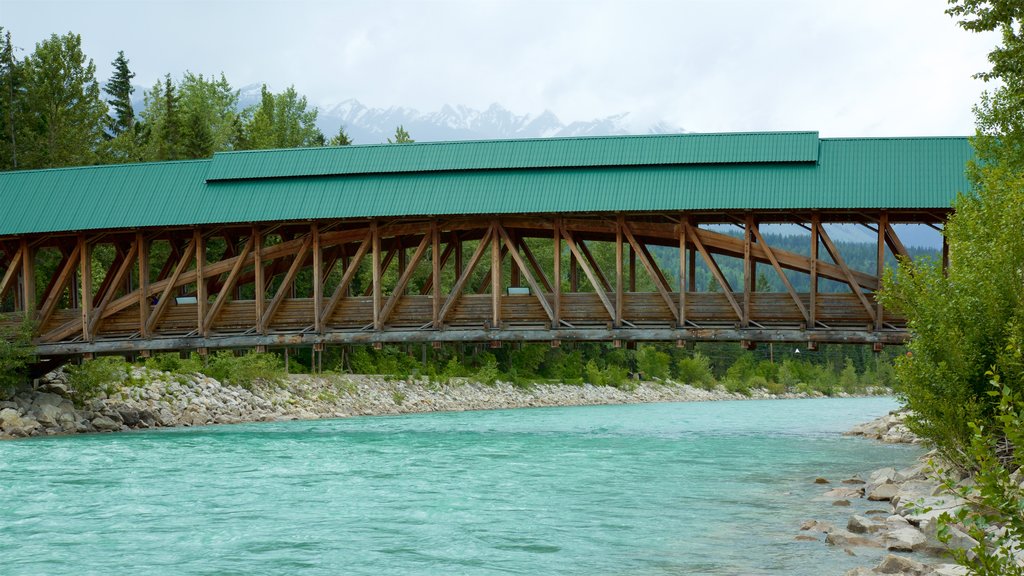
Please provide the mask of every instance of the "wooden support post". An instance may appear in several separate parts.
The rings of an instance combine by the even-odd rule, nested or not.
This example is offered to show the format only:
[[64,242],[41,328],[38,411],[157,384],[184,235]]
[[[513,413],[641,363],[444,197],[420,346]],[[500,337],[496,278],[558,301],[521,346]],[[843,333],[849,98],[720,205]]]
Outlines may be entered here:
[[950,255],[948,239],[945,233],[945,227],[944,225],[942,235],[942,269],[944,275],[948,275],[948,271],[950,266]]
[[413,255],[411,262],[407,262],[406,267],[400,272],[400,276],[396,284],[392,293],[384,305],[380,314],[378,322],[375,326],[375,330],[383,330],[385,324],[399,301],[405,293],[405,289],[415,270],[431,241],[431,234],[426,234],[422,238]]
[[451,241],[455,247],[455,273],[456,279],[462,275],[464,262],[463,257],[463,243],[457,232],[452,232],[452,237]]
[[610,319],[615,320],[615,309],[607,294],[607,292],[595,273],[584,259],[581,250],[582,243],[579,243],[573,239],[572,235],[567,229],[563,229],[562,232],[567,243],[578,264],[583,270],[609,315]]
[[191,244],[182,251],[181,257],[166,282],[163,290],[156,305],[151,312],[149,317],[146,321],[146,332],[152,333],[166,310],[179,278],[191,261],[196,252]]
[[355,254],[349,261],[345,268],[342,278],[322,311],[321,325],[326,326],[331,316],[343,297],[348,294],[348,289],[353,278],[354,278],[365,255],[370,249],[373,242],[373,236],[372,231],[367,230],[366,234],[359,246]]
[[[583,260],[579,261],[581,265],[584,265],[583,259],[589,265],[590,269],[605,292],[611,292],[612,288],[610,283],[605,276],[600,267],[599,264],[590,251],[586,243],[583,239],[577,239],[576,244],[579,252],[582,256]],[[588,275],[588,279],[593,284],[594,280]],[[599,285],[594,284],[595,288]]]
[[874,309],[864,293],[859,283],[847,265],[836,247],[825,230],[819,224],[819,234],[823,243],[834,262],[839,266],[846,278],[847,282],[862,304],[870,317],[872,322],[876,322],[876,314]]
[[276,312],[283,300],[291,291],[294,282],[299,270],[303,267],[312,243],[312,236],[306,236],[298,250],[276,293],[267,306],[263,316],[263,323],[264,327],[269,327]]
[[[49,320],[61,299],[64,291],[75,275],[76,269],[81,270],[81,254],[82,244],[77,242],[70,255],[66,256],[45,295],[45,299],[39,309],[38,315],[36,319],[39,327],[43,327]],[[74,300],[81,299],[77,295]]]
[[624,281],[623,274],[623,238],[624,216],[619,214],[617,218],[616,227],[616,244],[615,248],[616,270],[615,299],[615,307],[614,326],[617,328],[622,326],[623,314]]
[[92,341],[96,336],[106,308],[129,275],[134,263],[137,254],[138,244],[134,242],[116,269],[108,269],[104,281],[107,287],[100,295],[100,299],[94,310],[88,325],[87,334],[88,339]]
[[765,241],[758,228],[755,226],[752,230],[759,245],[768,258],[783,283],[798,309],[799,309],[806,323],[810,323],[808,311],[800,297],[785,274],[772,249]]
[[139,330],[142,338],[149,338],[150,336],[146,326],[146,320],[149,316],[150,306],[149,294],[150,274],[149,256],[150,244],[146,239],[142,232],[136,232],[136,243],[138,254],[138,277],[139,313]]
[[374,327],[379,326],[380,316],[380,309],[382,296],[381,275],[381,243],[379,227],[377,221],[372,221],[370,227],[372,238],[372,301],[373,311],[372,318]]
[[513,249],[514,245],[513,241],[500,224],[497,224],[497,229],[502,239],[508,248],[508,252],[513,261],[510,268],[520,270],[523,276],[551,322],[554,322],[554,315],[545,295],[541,290],[539,285],[531,274],[524,261],[517,251]]
[[561,238],[561,217],[555,217],[553,224],[553,269],[552,278],[553,282],[552,286],[553,292],[553,323],[552,328],[556,329],[560,328],[561,320],[561,259],[562,255]]
[[697,255],[695,250],[691,249],[689,252],[688,267],[688,272],[687,276],[688,282],[688,292],[696,292],[696,257]]
[[569,258],[569,273],[570,293],[576,293],[579,291],[578,282],[578,263],[577,258],[574,252],[570,251]]
[[323,252],[321,244],[321,237],[318,223],[313,222],[311,226],[312,245],[313,287],[314,329],[318,334],[323,332],[322,318],[323,296]]
[[445,319],[455,303],[461,295],[466,283],[483,255],[493,234],[497,234],[492,225],[481,239],[468,264],[455,282],[441,309],[439,316],[439,323],[443,323]]
[[263,259],[263,236],[262,231],[254,225],[251,232],[253,239],[254,263],[254,293],[256,320],[255,322],[257,330],[260,334],[267,334],[266,327],[263,322],[263,317],[265,310],[265,292],[266,288],[265,271]]
[[[510,286],[517,287],[521,285],[520,269],[516,266],[510,266]],[[518,237],[514,230],[511,232],[506,232],[513,241],[511,245],[507,246],[507,250],[510,254],[515,251],[518,255],[519,248]]]
[[492,238],[491,253],[491,280],[492,302],[492,321],[491,325],[492,329],[499,329],[501,325],[501,288],[502,284],[501,245],[499,235],[496,231],[500,228],[500,223],[496,220],[491,224],[494,231]]
[[750,310],[752,298],[752,288],[754,284],[752,260],[751,255],[751,242],[753,234],[752,229],[754,225],[752,215],[747,214],[745,218],[744,229],[744,242],[743,279],[744,288],[743,295],[743,313],[741,321],[742,327],[747,328],[750,324]]
[[546,274],[535,257],[532,251],[524,239],[519,237],[516,243],[518,248],[521,249],[524,256],[532,267],[535,277],[548,293],[552,291],[552,286],[548,279]]
[[818,232],[820,225],[820,217],[818,213],[813,212],[811,218],[810,282],[809,293],[810,300],[809,305],[809,328],[814,330],[817,326],[817,319],[816,315],[817,309],[818,275],[819,245]]
[[699,236],[698,229],[690,227],[689,230],[691,241],[700,253],[713,276],[720,285],[727,300],[739,319],[743,319],[743,312],[739,304],[732,293],[731,287],[718,266],[705,247]]
[[92,317],[92,277],[91,254],[91,246],[83,234],[79,234],[78,239],[78,249],[80,257],[80,273],[81,277],[80,284],[80,303],[82,323],[82,330],[83,338],[89,341],[89,327]]
[[9,262],[7,268],[3,277],[0,281],[0,302],[4,296],[16,283],[16,279],[20,270],[21,270],[23,249],[20,246],[14,253]]
[[637,255],[634,250],[630,249],[629,252],[629,292],[636,292],[636,267]]
[[670,288],[667,281],[660,272],[653,258],[646,249],[644,245],[639,243],[630,227],[629,223],[623,222],[620,228],[629,243],[632,253],[639,254],[642,264],[672,314],[675,318],[677,324],[679,321],[678,311],[672,298]]
[[431,259],[432,269],[431,273],[432,293],[432,326],[436,329],[440,329],[439,322],[439,317],[441,302],[441,270],[440,235],[437,220],[431,221]]
[[208,301],[207,285],[205,276],[206,254],[206,246],[205,239],[202,234],[201,230],[197,228],[193,232],[193,242],[196,253],[195,257],[196,261],[196,287],[197,309],[197,329],[201,337],[206,337],[206,332],[205,324]]
[[251,235],[239,255],[235,257],[235,262],[225,282],[219,291],[204,320],[204,333],[207,333],[212,327],[220,311],[230,295],[233,288],[236,284],[241,271],[247,262],[254,243],[254,239]]
[[22,254],[22,309],[25,318],[32,318],[35,314],[36,307],[35,294],[35,249],[29,246],[28,242],[24,237],[21,241],[20,249]]
[[677,227],[678,242],[679,250],[678,256],[679,258],[679,300],[678,327],[683,328],[686,324],[686,294],[687,288],[686,253],[686,229],[688,225],[688,218],[684,215],[680,215],[680,223]]
[[[885,235],[888,224],[888,212],[882,211],[879,221],[877,239],[877,251],[876,274],[880,285],[884,274],[885,254]],[[877,297],[877,291],[875,297],[877,309],[876,314],[875,330],[879,331],[883,329],[884,319],[884,314],[882,302]]]

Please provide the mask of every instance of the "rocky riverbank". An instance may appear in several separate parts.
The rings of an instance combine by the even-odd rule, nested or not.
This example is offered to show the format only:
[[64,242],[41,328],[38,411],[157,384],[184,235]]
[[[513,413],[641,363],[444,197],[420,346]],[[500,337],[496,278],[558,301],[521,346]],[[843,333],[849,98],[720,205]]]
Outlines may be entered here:
[[[967,574],[966,569],[952,563],[948,553],[951,548],[968,549],[977,543],[964,532],[953,526],[949,527],[951,538],[945,544],[938,539],[939,516],[945,512],[952,513],[965,504],[963,500],[949,493],[931,471],[927,462],[934,454],[926,454],[916,463],[903,469],[885,468],[835,481],[824,478],[815,479],[824,490],[819,499],[824,503],[847,508],[852,512],[844,524],[808,519],[800,528],[796,540],[821,541],[827,545],[842,549],[848,554],[871,558],[875,566],[857,568],[847,572],[845,576],[873,576],[879,574],[926,576],[950,576]],[[847,435],[861,436],[889,443],[920,443],[920,439],[907,429],[901,413],[894,413],[855,427]]]
[[59,370],[41,379],[32,390],[20,392],[11,400],[0,402],[0,439],[45,435],[122,431],[138,429],[285,420],[330,418],[422,412],[658,402],[673,402],[806,397],[802,394],[774,395],[755,389],[750,396],[677,384],[639,383],[631,390],[605,386],[543,384],[524,388],[501,382],[489,386],[460,379],[447,384],[356,375],[291,376],[279,384],[262,384],[247,388],[223,384],[204,375],[184,375],[134,367],[121,382],[108,386],[112,391],[88,399],[76,398],[67,385],[65,376]]

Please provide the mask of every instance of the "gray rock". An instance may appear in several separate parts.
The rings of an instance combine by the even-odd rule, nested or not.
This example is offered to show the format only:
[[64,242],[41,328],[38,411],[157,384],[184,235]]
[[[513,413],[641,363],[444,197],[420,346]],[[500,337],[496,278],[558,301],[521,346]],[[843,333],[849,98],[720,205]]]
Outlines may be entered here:
[[869,569],[860,567],[849,570],[843,576],[876,576],[877,573]]
[[864,496],[864,488],[837,487],[823,494],[822,498],[835,498],[842,499],[859,498]]
[[888,554],[883,559],[874,569],[874,573],[887,574],[896,574],[916,576],[924,576],[928,571],[927,566],[915,560],[902,556],[892,554]]
[[825,540],[827,544],[844,547],[851,546],[880,547],[882,546],[875,540],[838,528],[834,528],[826,534]]
[[939,564],[941,565],[934,566],[930,576],[968,576],[968,571],[966,567],[954,564]]
[[106,416],[98,416],[91,421],[92,426],[98,431],[102,432],[109,431],[117,431],[121,429],[121,424]]
[[58,405],[46,403],[47,404],[39,404],[35,406],[31,414],[39,423],[46,427],[56,427],[58,424],[58,419],[62,413]]
[[48,405],[55,406],[59,406],[67,400],[65,398],[56,394],[43,392],[41,393],[37,393],[33,401],[33,405],[38,406],[43,406]]
[[873,533],[885,530],[886,526],[883,522],[877,522],[863,516],[857,515],[852,515],[849,520],[847,526],[848,531],[858,534]]
[[898,492],[899,488],[896,484],[890,483],[876,485],[874,488],[867,491],[867,499],[873,501],[890,501]]
[[927,544],[927,539],[921,531],[911,526],[894,529],[885,533],[882,538],[883,544],[885,548],[891,551],[901,551],[908,552],[921,550],[925,548]]

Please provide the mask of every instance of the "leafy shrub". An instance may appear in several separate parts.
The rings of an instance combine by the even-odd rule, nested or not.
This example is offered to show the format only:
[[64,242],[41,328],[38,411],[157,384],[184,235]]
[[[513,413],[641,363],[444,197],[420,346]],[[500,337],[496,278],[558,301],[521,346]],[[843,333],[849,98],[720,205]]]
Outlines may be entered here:
[[722,385],[726,391],[733,393],[738,393],[743,395],[750,396],[751,392],[751,388],[747,381],[732,377],[727,376],[722,382]]
[[787,389],[785,385],[781,383],[773,381],[767,381],[763,387],[769,394],[777,395],[781,395],[787,393]]
[[669,355],[650,345],[641,345],[637,351],[636,356],[639,371],[643,374],[644,378],[650,380],[657,379],[662,380],[669,377],[670,363],[671,359]]
[[488,358],[485,358],[483,362],[474,375],[474,379],[482,384],[491,385],[495,384],[501,375],[496,360],[493,355],[487,354]]
[[259,382],[272,384],[281,382],[285,376],[284,364],[281,358],[275,354],[251,352],[237,357],[232,351],[222,350],[209,357],[206,366],[201,369],[202,373],[223,383],[249,388]]
[[755,374],[747,380],[746,385],[749,390],[758,389],[768,390],[769,383],[767,379],[759,374]]
[[79,365],[70,365],[65,368],[68,385],[72,392],[74,401],[80,405],[90,399],[113,393],[128,376],[131,367],[122,357],[102,357],[91,360],[84,361]]
[[676,377],[684,383],[690,384],[698,387],[711,389],[714,385],[714,381],[709,358],[698,352],[689,358],[683,358],[676,362]]
[[[33,355],[31,340],[33,329],[33,323],[25,321],[13,326],[0,328],[0,399],[12,396],[19,385],[27,382],[27,367]],[[6,320],[5,315],[0,315],[0,322]]]

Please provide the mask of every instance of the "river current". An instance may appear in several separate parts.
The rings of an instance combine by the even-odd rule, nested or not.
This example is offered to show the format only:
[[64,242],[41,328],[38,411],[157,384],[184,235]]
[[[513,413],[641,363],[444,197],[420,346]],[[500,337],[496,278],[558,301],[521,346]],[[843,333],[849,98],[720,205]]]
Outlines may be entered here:
[[870,562],[819,542],[796,541],[800,523],[810,517],[843,523],[852,510],[814,499],[828,488],[812,483],[818,475],[833,481],[884,466],[905,466],[921,452],[917,447],[884,445],[839,433],[896,407],[890,398],[712,402],[529,409],[252,424],[19,440],[0,443],[0,574],[331,574],[403,575],[494,574],[676,575],[681,574],[834,575]]

